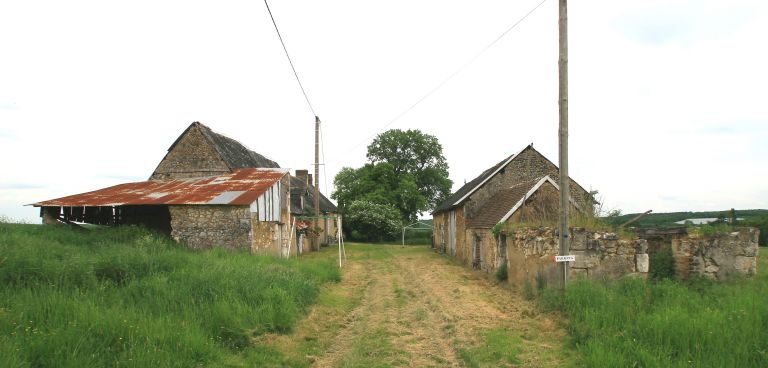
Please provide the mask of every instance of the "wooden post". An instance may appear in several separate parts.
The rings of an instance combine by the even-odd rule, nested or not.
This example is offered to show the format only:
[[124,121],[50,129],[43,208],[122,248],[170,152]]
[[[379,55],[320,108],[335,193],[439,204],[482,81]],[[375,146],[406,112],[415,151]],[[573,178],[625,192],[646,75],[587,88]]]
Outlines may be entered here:
[[[568,255],[570,251],[569,226],[569,199],[570,195],[568,167],[568,57],[567,34],[567,0],[559,0],[559,117],[559,173],[560,195],[560,204],[559,251],[559,255]],[[564,290],[568,277],[568,262],[562,262],[562,285]]]
[[[315,116],[316,119],[315,124],[315,165],[314,188],[314,197],[315,217],[313,220],[314,232],[318,227],[318,219],[320,215],[319,181],[319,143],[320,121],[319,117]],[[314,250],[320,250],[320,239],[319,235],[315,238],[313,238],[313,246]]]

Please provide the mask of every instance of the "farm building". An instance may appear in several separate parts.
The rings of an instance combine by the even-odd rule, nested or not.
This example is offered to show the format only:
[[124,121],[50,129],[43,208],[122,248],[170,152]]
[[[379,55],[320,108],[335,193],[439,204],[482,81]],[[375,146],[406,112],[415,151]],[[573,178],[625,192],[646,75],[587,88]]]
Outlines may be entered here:
[[[235,169],[256,167],[261,168],[280,168],[278,164],[260,154],[250,150],[238,141],[215,132],[208,127],[198,122],[194,122],[178,137],[168,150],[167,154],[159,164],[150,179],[170,179],[207,176],[230,172]],[[296,170],[296,176],[291,177],[291,213],[293,217],[314,216],[314,188],[312,184],[312,175],[306,170]],[[327,244],[329,237],[336,233],[335,223],[331,220],[326,218],[318,221],[320,243]],[[338,208],[320,192],[320,215],[338,215]],[[301,246],[302,251],[310,248]],[[300,233],[298,239],[303,239]],[[306,219],[302,222],[311,222]],[[292,226],[292,221],[287,223]]]
[[[275,162],[247,148],[238,141],[217,133],[199,122],[194,122],[175,140],[147,182],[124,184],[91,192],[32,204],[40,208],[44,223],[71,221],[101,224],[140,224],[167,234],[193,248],[220,246],[231,248],[249,248],[255,252],[295,252],[297,248],[296,236],[290,234],[294,216],[313,212],[314,189],[306,178],[293,177]],[[336,214],[337,208],[321,194],[321,212]],[[321,239],[327,239],[326,229],[333,230],[333,225],[321,223]]]
[[221,175],[198,178],[155,180],[122,184],[94,191],[36,203],[32,205],[40,207],[44,223],[76,222],[106,225],[141,225],[169,235],[195,249],[219,246],[234,249],[250,249],[256,252],[277,252],[282,249],[287,252],[289,233],[289,193],[290,177],[286,170],[245,168]]
[[[476,178],[466,184],[437,206],[433,214],[433,240],[436,248],[456,258],[465,264],[487,271],[493,271],[506,261],[506,236],[494,237],[492,229],[497,223],[546,222],[557,222],[559,205],[558,167],[530,145],[518,153],[507,158],[485,171]],[[571,179],[571,213],[591,213],[593,205],[591,197],[587,191],[577,183]]]

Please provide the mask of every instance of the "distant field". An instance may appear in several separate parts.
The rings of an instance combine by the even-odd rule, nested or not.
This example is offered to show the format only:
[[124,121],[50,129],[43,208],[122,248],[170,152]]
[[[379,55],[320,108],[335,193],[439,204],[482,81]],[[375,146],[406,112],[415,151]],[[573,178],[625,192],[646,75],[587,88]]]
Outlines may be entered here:
[[668,280],[646,282],[638,279],[624,279],[607,284],[586,281],[570,284],[564,299],[559,291],[548,289],[541,301],[544,308],[563,311],[569,320],[567,328],[571,337],[571,346],[584,360],[581,364],[594,367],[768,367],[768,258],[768,249],[761,248],[757,277],[718,284],[701,280],[684,283]]
[[323,283],[340,281],[341,275],[332,258],[316,254],[290,261],[252,256],[246,252],[229,252],[222,250],[194,252],[177,245],[164,238],[137,228],[102,229],[83,232],[64,227],[0,224],[0,367],[74,367],[247,366],[251,355],[258,354],[252,343],[253,337],[268,333],[283,333],[289,331],[315,301]]

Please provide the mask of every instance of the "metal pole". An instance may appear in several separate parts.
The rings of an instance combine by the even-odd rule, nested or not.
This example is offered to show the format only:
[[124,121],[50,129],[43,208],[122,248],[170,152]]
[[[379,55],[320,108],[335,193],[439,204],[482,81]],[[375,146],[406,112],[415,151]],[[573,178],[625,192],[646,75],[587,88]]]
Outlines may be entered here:
[[[314,230],[318,229],[318,218],[320,214],[320,209],[319,202],[320,204],[319,192],[319,143],[320,121],[319,117],[315,116],[316,119],[315,124],[315,165],[314,188],[314,196],[315,218],[313,221]],[[313,247],[316,251],[320,249],[319,238],[319,233],[317,238],[313,238]]]
[[[567,0],[559,0],[559,116],[559,166],[560,202],[560,217],[559,240],[560,247],[559,251],[560,255],[568,255],[570,242],[568,220],[569,222],[569,200],[570,194],[568,168],[568,57],[567,34]],[[564,289],[568,278],[568,262],[562,262],[562,280]]]

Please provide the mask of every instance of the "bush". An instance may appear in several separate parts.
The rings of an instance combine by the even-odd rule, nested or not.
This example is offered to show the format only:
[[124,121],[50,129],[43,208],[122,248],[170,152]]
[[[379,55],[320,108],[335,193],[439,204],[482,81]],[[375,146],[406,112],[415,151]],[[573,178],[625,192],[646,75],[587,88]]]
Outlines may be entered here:
[[497,270],[495,274],[496,279],[500,282],[506,281],[508,278],[508,267],[506,262],[504,262]]
[[353,201],[346,209],[344,216],[344,225],[351,236],[351,240],[377,242],[393,240],[401,229],[401,216],[399,211],[395,208],[389,205],[384,205],[366,201]]

